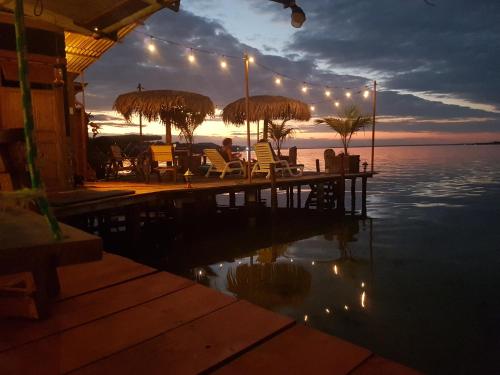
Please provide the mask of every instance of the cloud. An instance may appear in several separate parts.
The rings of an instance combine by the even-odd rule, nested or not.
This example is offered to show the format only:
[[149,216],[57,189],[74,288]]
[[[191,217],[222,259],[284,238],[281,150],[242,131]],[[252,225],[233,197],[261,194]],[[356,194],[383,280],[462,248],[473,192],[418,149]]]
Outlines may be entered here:
[[[190,50],[155,40],[157,54],[150,54],[146,48],[149,38],[137,32],[132,33],[88,69],[85,77],[89,83],[87,103],[90,110],[110,110],[114,99],[121,93],[135,90],[139,82],[147,89],[173,89],[193,91],[210,96],[216,105],[222,106],[242,96],[244,84],[242,59],[238,58],[245,50],[255,56],[257,63],[250,68],[251,94],[286,95],[315,104],[315,116],[333,115],[336,111],[331,99],[325,101],[324,86],[360,88],[371,83],[370,78],[375,75],[383,77],[383,89],[378,94],[377,114],[381,116],[415,118],[414,122],[393,122],[386,131],[391,132],[397,126],[416,132],[444,129],[451,133],[463,133],[464,129],[483,134],[499,131],[500,115],[481,110],[426,100],[401,90],[416,90],[467,98],[476,102],[495,103],[495,93],[486,94],[478,88],[484,83],[475,81],[472,75],[462,76],[458,72],[470,73],[466,62],[461,61],[469,52],[456,52],[456,37],[452,35],[450,48],[443,43],[444,35],[437,26],[436,15],[428,15],[438,7],[431,8],[416,0],[403,5],[395,1],[383,0],[376,2],[339,0],[333,3],[325,0],[319,0],[302,4],[309,17],[304,29],[296,33],[285,54],[277,55],[272,44],[260,51],[244,43],[229,33],[220,22],[184,11],[177,14],[169,11],[158,12],[139,30],[187,45],[216,50],[227,57],[229,69],[223,72],[218,66],[218,56],[196,53],[196,64],[190,65],[185,56]],[[275,17],[289,19],[289,14],[270,2],[251,0],[251,4],[260,4],[259,11],[277,12]],[[284,79],[281,87],[274,85],[275,74],[264,68],[266,66],[298,81]],[[365,101],[358,95],[353,98],[367,114],[371,114],[371,98]],[[301,94],[301,79],[317,83],[306,96]],[[439,121],[453,118],[458,119],[479,119],[452,126]],[[470,38],[483,42],[480,36],[483,25],[477,25]],[[333,96],[345,102],[344,91],[333,89]],[[423,43],[435,33],[441,43]],[[112,114],[99,120],[120,124]],[[492,78],[484,86],[499,84],[496,78]],[[439,2],[439,8],[451,6],[449,1]],[[451,81],[450,75],[456,74],[455,82],[434,82],[438,80]],[[473,23],[462,19],[463,24],[471,29]],[[488,74],[489,65],[484,67],[483,74]],[[208,4],[217,4],[212,0],[204,0]],[[440,21],[446,25],[449,21],[445,18]]]

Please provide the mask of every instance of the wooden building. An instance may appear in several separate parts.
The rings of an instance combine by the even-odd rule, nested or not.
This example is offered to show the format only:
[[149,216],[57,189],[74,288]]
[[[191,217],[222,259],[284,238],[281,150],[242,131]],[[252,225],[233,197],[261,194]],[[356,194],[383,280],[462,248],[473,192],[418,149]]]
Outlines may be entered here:
[[[82,89],[81,73],[110,48],[151,14],[165,7],[177,11],[181,0],[96,0],[92,1],[76,0],[55,0],[39,2],[32,0],[24,0],[29,66],[29,77],[31,85],[35,128],[35,138],[39,152],[38,164],[46,190],[66,190],[73,186],[75,175],[86,176],[86,159],[87,129],[83,104],[76,100],[76,94]],[[23,120],[18,76],[13,9],[15,1],[0,0],[0,190],[8,190],[28,185],[23,158]]]

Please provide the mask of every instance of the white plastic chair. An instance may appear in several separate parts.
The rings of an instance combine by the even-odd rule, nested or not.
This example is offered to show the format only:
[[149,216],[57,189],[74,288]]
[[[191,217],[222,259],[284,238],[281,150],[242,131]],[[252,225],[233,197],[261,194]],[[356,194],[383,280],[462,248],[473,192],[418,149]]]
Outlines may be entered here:
[[271,146],[268,142],[260,142],[254,145],[254,149],[257,157],[257,162],[252,169],[252,175],[259,173],[266,173],[266,178],[270,178],[271,171],[270,166],[274,165],[275,172],[283,174],[286,172],[291,176],[298,176],[302,175],[303,171],[303,165],[297,165],[292,168],[298,170],[298,173],[293,173],[292,169],[288,162],[289,161],[276,159],[272,151]]
[[220,178],[223,179],[227,173],[238,172],[243,176],[245,176],[245,168],[243,164],[240,160],[236,160],[228,162],[222,157],[218,150],[214,149],[204,149],[204,153],[207,157],[211,163],[205,177],[209,177],[210,173],[221,173]]

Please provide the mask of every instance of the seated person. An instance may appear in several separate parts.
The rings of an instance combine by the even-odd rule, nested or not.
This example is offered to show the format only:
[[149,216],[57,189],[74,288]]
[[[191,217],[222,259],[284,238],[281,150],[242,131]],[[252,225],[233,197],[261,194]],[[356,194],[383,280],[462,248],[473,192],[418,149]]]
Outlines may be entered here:
[[219,150],[222,156],[225,160],[227,162],[238,160],[241,156],[241,153],[233,153],[232,150],[232,139],[230,138],[225,138],[222,143],[222,148]]

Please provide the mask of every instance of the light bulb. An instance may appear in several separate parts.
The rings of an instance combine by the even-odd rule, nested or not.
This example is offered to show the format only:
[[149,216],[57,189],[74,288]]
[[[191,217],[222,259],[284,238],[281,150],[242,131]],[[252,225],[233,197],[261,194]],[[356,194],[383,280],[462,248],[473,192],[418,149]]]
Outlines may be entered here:
[[367,90],[366,89],[363,93],[363,97],[366,98],[370,97],[369,96],[369,91]]
[[191,53],[193,52],[189,53],[188,57],[188,61],[191,63],[193,63],[197,60],[196,59],[193,53]]
[[337,101],[334,103],[335,107],[339,107],[340,105],[341,104]]
[[281,78],[277,77],[275,80],[275,82],[277,85],[281,85]]
[[223,69],[226,69],[227,67],[227,62],[224,60],[223,59],[220,63],[220,67]]
[[351,97],[351,92],[347,91],[345,94],[346,97],[349,98]]
[[307,93],[308,89],[309,88],[305,85],[301,87],[303,88],[301,89],[303,93]]
[[254,63],[255,61],[254,57],[252,56],[250,56],[249,55],[248,60],[250,63]]
[[325,92],[325,96],[330,97],[331,95],[331,91],[330,90],[326,90]]
[[150,42],[147,47],[149,51],[149,52],[154,53],[156,51],[156,47],[154,43],[152,42]]
[[[313,111],[315,110],[315,106],[310,106],[310,110]],[[314,262],[311,263],[314,265]]]

